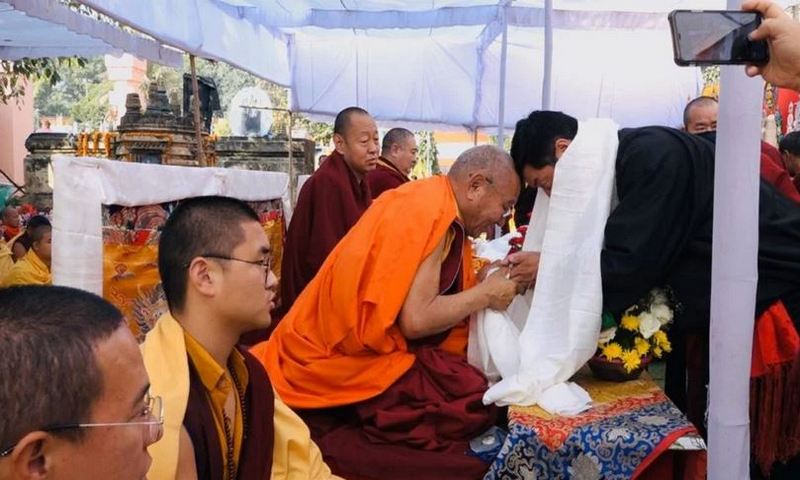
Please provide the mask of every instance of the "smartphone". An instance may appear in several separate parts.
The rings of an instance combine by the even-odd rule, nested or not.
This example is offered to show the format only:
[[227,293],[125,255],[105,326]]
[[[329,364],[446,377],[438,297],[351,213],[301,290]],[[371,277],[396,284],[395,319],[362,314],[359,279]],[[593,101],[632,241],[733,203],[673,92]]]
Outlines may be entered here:
[[733,64],[763,64],[769,61],[769,51],[766,41],[751,41],[747,36],[761,25],[761,16],[758,12],[732,11],[711,11],[674,10],[668,15],[672,36],[675,63],[679,66]]

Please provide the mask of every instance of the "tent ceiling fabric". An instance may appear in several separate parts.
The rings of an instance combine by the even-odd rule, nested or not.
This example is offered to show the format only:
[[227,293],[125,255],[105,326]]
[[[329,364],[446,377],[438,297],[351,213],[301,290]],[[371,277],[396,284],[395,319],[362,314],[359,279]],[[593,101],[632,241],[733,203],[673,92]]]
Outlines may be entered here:
[[204,58],[223,61],[241,69],[284,86],[290,86],[288,38],[276,29],[251,20],[240,14],[242,10],[253,10],[253,7],[236,7],[237,3],[250,5],[250,1],[192,0],[80,0],[81,3],[151,36],[164,43]]
[[112,25],[91,19],[51,0],[2,0],[0,6],[0,59],[17,60],[25,57],[34,58],[57,56],[94,56],[109,53],[129,52],[149,60],[172,66],[181,66],[181,53],[162,46],[152,40],[129,34]]
[[[329,118],[347,105],[361,105],[384,123],[407,122],[489,129],[498,128],[499,118],[501,32],[508,27],[504,126],[510,129],[521,116],[541,106],[544,54],[545,0],[170,0],[168,9],[163,1],[79,0],[83,3],[169,45],[209,59],[222,60],[259,76],[291,88],[291,109],[312,114],[316,118]],[[666,13],[674,9],[726,9],[725,0],[552,0],[553,66],[551,73],[551,106],[579,117],[611,116],[624,127],[648,124],[680,125],[683,105],[700,92],[701,83],[699,68],[677,68],[673,62]]]

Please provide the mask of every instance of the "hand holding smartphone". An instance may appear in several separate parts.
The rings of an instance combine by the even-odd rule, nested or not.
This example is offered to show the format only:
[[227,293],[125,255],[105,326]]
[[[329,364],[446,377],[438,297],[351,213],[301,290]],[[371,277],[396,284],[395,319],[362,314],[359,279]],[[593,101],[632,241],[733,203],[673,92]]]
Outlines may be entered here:
[[758,28],[761,23],[761,15],[757,12],[735,11],[707,11],[675,10],[668,15],[672,36],[675,63],[679,66],[733,64],[766,64],[769,60],[769,48],[765,41],[752,41],[749,37],[750,33]]

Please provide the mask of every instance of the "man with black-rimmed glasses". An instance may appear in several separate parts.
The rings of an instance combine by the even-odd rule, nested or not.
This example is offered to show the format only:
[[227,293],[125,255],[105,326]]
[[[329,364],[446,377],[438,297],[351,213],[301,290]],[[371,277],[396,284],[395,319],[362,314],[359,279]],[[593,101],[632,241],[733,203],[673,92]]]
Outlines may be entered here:
[[151,462],[146,447],[162,436],[163,414],[160,398],[151,396],[149,381],[135,340],[120,312],[106,301],[90,293],[63,287],[23,286],[0,290],[0,413],[0,479],[144,479]]
[[148,477],[158,480],[185,479],[205,480],[325,479],[332,477],[305,425],[274,393],[266,372],[260,363],[237,343],[242,334],[270,326],[277,279],[271,270],[272,260],[271,246],[257,215],[246,203],[233,198],[210,196],[185,200],[172,212],[160,236],[158,261],[160,274],[170,312],[162,316],[147,336],[142,348],[146,367],[151,379],[153,393],[163,396],[168,414],[164,428],[164,439],[149,449],[154,459]]

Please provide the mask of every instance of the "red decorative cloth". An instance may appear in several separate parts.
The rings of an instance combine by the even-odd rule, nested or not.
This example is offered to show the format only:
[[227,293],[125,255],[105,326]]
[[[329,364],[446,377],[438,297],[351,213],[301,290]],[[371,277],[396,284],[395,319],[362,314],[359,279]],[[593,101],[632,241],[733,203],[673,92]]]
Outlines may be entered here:
[[761,178],[771,184],[785,196],[797,203],[800,203],[800,193],[794,183],[788,171],[782,162],[781,155],[778,149],[767,143],[762,141],[761,144],[761,157],[760,172]]

